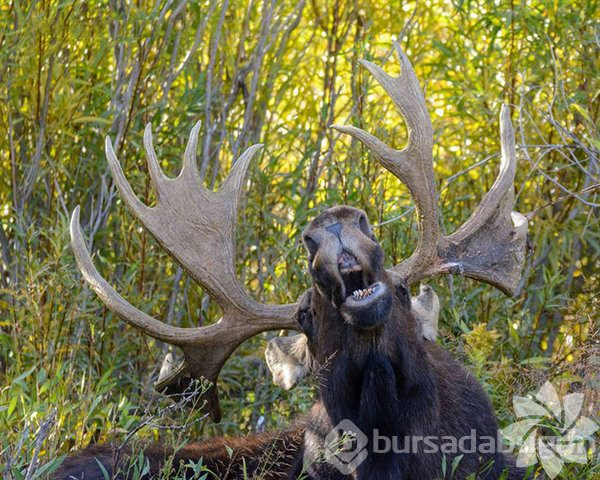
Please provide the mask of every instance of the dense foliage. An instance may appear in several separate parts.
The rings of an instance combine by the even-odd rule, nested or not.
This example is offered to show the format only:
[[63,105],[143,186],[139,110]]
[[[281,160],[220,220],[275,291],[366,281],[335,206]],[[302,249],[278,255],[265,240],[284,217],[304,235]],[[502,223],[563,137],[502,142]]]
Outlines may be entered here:
[[[239,274],[254,297],[271,302],[292,302],[308,283],[298,232],[318,211],[335,204],[347,204],[366,209],[391,263],[410,254],[416,236],[412,205],[404,186],[380,168],[361,146],[327,128],[334,122],[358,125],[401,147],[406,130],[391,101],[358,64],[360,57],[374,60],[393,74],[399,70],[391,51],[391,39],[400,39],[424,86],[435,133],[434,157],[445,230],[449,233],[466,219],[497,174],[499,151],[498,117],[501,101],[511,105],[518,146],[517,208],[534,214],[529,228],[533,250],[518,297],[511,300],[489,287],[459,277],[431,280],[443,302],[440,342],[473,368],[491,395],[503,425],[513,420],[512,395],[534,391],[548,378],[564,392],[581,391],[587,394],[586,415],[597,416],[599,349],[594,329],[598,322],[600,249],[599,204],[600,163],[598,1],[446,1],[404,2],[233,0],[130,2],[123,0],[10,2],[0,4],[0,379],[0,450],[5,478],[40,478],[71,450],[112,438],[154,438],[177,444],[199,435],[244,433],[280,425],[309,405],[313,392],[310,383],[286,394],[273,386],[261,356],[267,334],[244,345],[221,373],[225,418],[219,426],[186,409],[174,409],[151,389],[167,347],[142,336],[109,313],[82,282],[69,247],[68,220],[73,207],[82,205],[82,220],[100,270],[132,304],[166,322],[190,327],[215,320],[220,312],[131,216],[117,196],[103,153],[103,138],[108,134],[139,197],[153,203],[141,141],[145,123],[153,124],[158,155],[166,172],[176,175],[189,131],[197,119],[203,122],[198,158],[206,185],[217,187],[233,161],[249,144],[264,143],[263,153],[253,166],[238,233]],[[562,478],[600,478],[598,466],[593,463],[566,467]]]

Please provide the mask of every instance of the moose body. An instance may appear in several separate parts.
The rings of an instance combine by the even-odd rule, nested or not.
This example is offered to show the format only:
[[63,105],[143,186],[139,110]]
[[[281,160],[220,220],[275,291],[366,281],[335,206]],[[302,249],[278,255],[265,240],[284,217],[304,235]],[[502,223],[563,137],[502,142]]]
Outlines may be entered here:
[[[302,453],[295,475],[300,476],[301,468],[306,468],[310,479],[427,479],[442,478],[443,450],[439,448],[444,437],[458,439],[474,434],[477,442],[482,436],[497,439],[498,428],[494,412],[486,394],[473,376],[437,344],[424,340],[422,327],[411,312],[411,299],[406,286],[393,280],[383,266],[383,253],[370,228],[363,212],[349,207],[336,207],[325,212],[314,220],[303,235],[308,248],[310,270],[314,283],[313,289],[301,300],[298,322],[307,338],[306,354],[319,369],[319,400],[311,410],[306,427]],[[329,462],[319,460],[330,447],[326,439],[338,425],[349,419],[368,439],[366,457],[351,476],[345,475]],[[448,466],[456,455],[464,454],[455,473],[455,478],[465,478],[468,474],[481,473],[481,478],[497,479],[510,464],[500,451],[489,453],[445,453]],[[423,443],[415,450],[404,452],[389,450],[381,453],[382,447],[374,445],[375,433],[380,437],[399,440],[403,445],[405,437],[412,443],[427,438],[438,447],[436,452],[425,452]],[[522,473],[512,469],[513,478],[522,478]]]
[[[155,236],[158,242],[222,308],[223,318],[215,324],[197,328],[180,328],[167,325],[132,306],[105,281],[94,266],[81,231],[78,207],[71,220],[72,245],[83,277],[112,312],[150,336],[183,349],[184,363],[161,379],[157,387],[163,391],[187,378],[206,378],[215,384],[207,393],[207,409],[217,422],[221,416],[215,382],[225,361],[243,341],[265,330],[300,330],[299,336],[272,339],[267,350],[267,361],[277,383],[290,389],[307,370],[318,370],[319,398],[306,417],[287,431],[241,439],[220,439],[190,444],[176,453],[159,446],[148,447],[148,478],[157,478],[162,471],[169,478],[192,478],[195,470],[188,464],[201,460],[218,478],[430,480],[443,477],[445,461],[447,478],[520,479],[524,475],[497,448],[445,452],[442,444],[447,438],[497,439],[498,425],[489,399],[474,377],[435,343],[439,305],[434,293],[424,288],[418,301],[410,301],[409,286],[438,274],[459,274],[493,285],[507,294],[514,294],[521,276],[527,244],[527,219],[514,210],[515,140],[508,109],[503,107],[500,115],[501,165],[499,177],[467,221],[448,237],[441,233],[432,156],[433,132],[422,91],[410,62],[396,44],[402,74],[393,78],[371,63],[362,62],[394,101],[406,121],[410,139],[403,150],[395,150],[365,131],[352,127],[332,127],[353,136],[370,149],[376,159],[407,186],[416,206],[419,235],[413,255],[390,268],[384,268],[384,252],[375,237],[364,212],[350,207],[333,207],[312,220],[303,233],[313,285],[296,305],[263,305],[249,298],[235,275],[235,222],[245,174],[257,146],[251,147],[236,161],[221,189],[212,193],[199,184],[196,157],[199,124],[192,131],[178,178],[166,178],[155,155],[149,125],[144,136],[150,174],[157,192],[157,205],[149,208],[135,196],[107,139],[107,158],[120,194],[137,219]],[[55,477],[61,480],[101,480],[105,472],[117,479],[133,478],[126,461],[137,458],[134,447],[127,447],[116,456],[111,446],[96,446],[67,459]],[[335,433],[346,421],[369,439],[360,461],[346,470],[322,455],[330,450],[331,435],[342,442],[342,453],[348,453],[343,432]],[[409,437],[412,448],[407,452],[379,449],[376,443],[383,437],[401,444]]]
[[[322,370],[319,390],[322,399],[312,407],[307,425],[303,450],[305,465],[307,459],[316,458],[327,448],[325,438],[343,419],[350,419],[369,439],[368,456],[359,467],[356,476],[347,476],[338,472],[334,466],[326,462],[312,464],[307,469],[313,479],[371,478],[384,479],[429,479],[442,478],[443,451],[439,449],[442,437],[460,438],[471,435],[474,430],[477,436],[497,437],[497,422],[487,395],[471,374],[438,345],[410,337],[373,338],[371,334],[348,332],[339,338],[350,340],[331,361],[331,367]],[[512,467],[512,462],[500,453],[484,455],[474,452],[463,456],[454,478],[461,479],[474,472],[486,472],[489,479],[499,478],[502,471],[510,466],[511,478],[523,478],[523,474]],[[398,440],[399,449],[405,448],[404,438],[408,437],[410,443],[417,439],[420,450],[412,453],[374,453],[372,440],[376,429],[379,436]],[[410,315],[405,308],[399,307],[390,323],[410,322]],[[425,437],[435,437],[437,441],[431,440],[438,448],[436,453],[423,453]],[[453,454],[446,454],[446,465],[452,465]],[[358,352],[356,347],[362,343],[362,351]],[[406,325],[405,330],[410,333],[411,328]]]

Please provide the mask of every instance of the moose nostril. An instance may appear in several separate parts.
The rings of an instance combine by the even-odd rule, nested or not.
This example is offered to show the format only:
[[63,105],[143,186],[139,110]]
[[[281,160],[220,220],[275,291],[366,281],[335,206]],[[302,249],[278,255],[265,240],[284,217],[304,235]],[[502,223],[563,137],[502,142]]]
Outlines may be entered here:
[[338,263],[341,264],[348,264],[357,263],[357,261],[355,257],[346,251],[343,251],[339,257],[338,259]]
[[338,258],[338,266],[341,273],[348,273],[352,271],[360,271],[361,269],[360,265],[356,257],[346,251],[343,251]]

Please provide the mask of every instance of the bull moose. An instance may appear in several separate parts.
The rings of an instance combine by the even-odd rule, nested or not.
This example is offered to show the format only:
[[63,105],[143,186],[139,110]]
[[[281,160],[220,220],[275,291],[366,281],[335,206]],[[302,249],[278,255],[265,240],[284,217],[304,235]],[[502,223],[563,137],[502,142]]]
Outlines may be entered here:
[[[361,61],[393,100],[408,126],[408,144],[401,150],[393,149],[371,134],[351,126],[331,126],[365,144],[379,163],[406,185],[416,205],[419,236],[413,256],[390,268],[384,268],[384,254],[363,211],[347,206],[330,207],[311,221],[302,234],[313,284],[294,305],[262,305],[249,297],[236,277],[234,263],[237,208],[249,162],[260,146],[251,146],[233,165],[229,176],[217,192],[206,190],[199,181],[196,154],[199,125],[193,127],[178,178],[168,178],[162,173],[153,148],[151,129],[147,126],[144,137],[149,172],[157,193],[157,206],[149,207],[137,198],[126,179],[108,138],[105,145],[108,162],[121,196],[135,216],[159,243],[222,308],[223,316],[217,323],[197,328],[181,328],[167,325],[132,306],[103,279],[95,268],[81,232],[78,207],[72,215],[71,234],[76,260],[85,280],[112,312],[147,335],[181,348],[185,361],[159,382],[158,388],[164,391],[184,378],[207,379],[213,383],[206,396],[208,410],[215,421],[221,418],[216,381],[223,364],[243,341],[267,330],[297,330],[300,335],[278,338],[270,344],[266,354],[272,371],[278,371],[289,357],[306,370],[319,368],[318,398],[308,413],[284,430],[241,438],[220,438],[191,443],[176,452],[159,445],[146,446],[147,478],[193,478],[192,464],[200,459],[216,478],[430,480],[444,477],[443,463],[456,465],[453,478],[519,479],[525,474],[514,466],[514,460],[499,450],[447,453],[438,449],[403,452],[377,449],[373,437],[429,439],[434,448],[442,438],[474,435],[476,440],[497,436],[498,425],[490,400],[475,378],[434,341],[436,332],[428,331],[416,320],[409,291],[412,285],[439,274],[459,274],[491,285],[512,296],[521,276],[526,251],[527,219],[514,211],[515,140],[508,107],[503,106],[500,115],[501,161],[498,178],[467,221],[448,237],[441,233],[432,157],[433,133],[423,94],[411,64],[399,46],[395,45],[402,73],[394,78],[369,61]],[[116,460],[111,445],[95,445],[66,459],[56,478],[102,479],[105,473],[119,479],[131,478],[125,461],[134,455],[133,446]],[[339,452],[353,451],[358,433],[338,426],[350,423],[369,439],[361,452],[361,462],[341,468],[321,453],[331,451],[331,435],[340,440]]]

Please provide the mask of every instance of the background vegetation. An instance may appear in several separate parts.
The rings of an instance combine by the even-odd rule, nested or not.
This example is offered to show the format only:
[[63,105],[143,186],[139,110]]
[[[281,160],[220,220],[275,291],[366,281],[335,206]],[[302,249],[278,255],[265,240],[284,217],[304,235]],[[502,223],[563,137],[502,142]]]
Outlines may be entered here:
[[[291,302],[308,284],[298,233],[309,219],[327,206],[343,203],[366,209],[391,263],[410,254],[416,234],[411,202],[403,185],[382,170],[362,147],[326,128],[333,122],[360,125],[401,147],[406,129],[388,98],[356,61],[370,58],[390,72],[399,71],[391,51],[391,39],[400,39],[424,86],[435,133],[435,167],[446,231],[450,232],[464,221],[496,177],[499,151],[498,116],[501,101],[511,105],[518,145],[517,210],[536,213],[529,225],[533,250],[518,297],[510,300],[491,288],[462,278],[439,278],[431,281],[443,301],[440,341],[474,370],[491,394],[502,424],[512,421],[511,395],[534,391],[548,378],[562,390],[586,392],[585,415],[597,416],[600,360],[596,334],[600,291],[599,162],[598,1],[426,0],[417,6],[414,1],[276,0],[137,1],[13,0],[0,4],[0,452],[4,478],[41,478],[70,451],[136,431],[135,438],[181,443],[189,438],[219,434],[242,434],[282,424],[311,403],[311,382],[288,394],[273,386],[261,356],[268,334],[246,343],[226,366],[220,380],[225,418],[219,426],[186,409],[168,409],[169,402],[153,392],[152,385],[167,347],[137,333],[110,314],[83,284],[69,247],[67,220],[75,205],[82,205],[82,221],[100,270],[131,303],[169,323],[192,327],[218,318],[218,310],[131,216],[118,197],[103,154],[103,137],[109,135],[138,196],[153,203],[141,142],[145,123],[153,124],[157,152],[166,173],[177,174],[189,130],[199,118],[203,123],[198,157],[206,185],[217,186],[238,154],[256,141],[266,146],[254,165],[238,232],[239,273],[253,297],[270,302]],[[562,478],[600,478],[598,464],[565,468]]]

